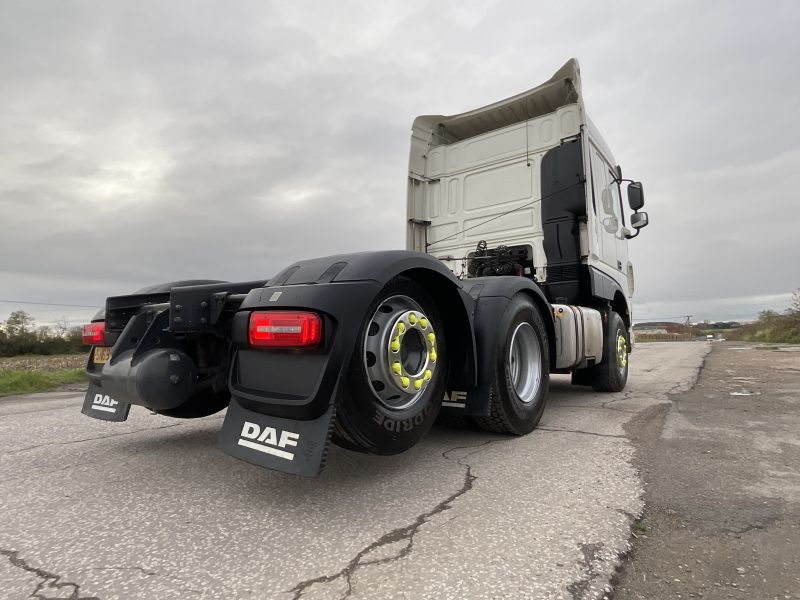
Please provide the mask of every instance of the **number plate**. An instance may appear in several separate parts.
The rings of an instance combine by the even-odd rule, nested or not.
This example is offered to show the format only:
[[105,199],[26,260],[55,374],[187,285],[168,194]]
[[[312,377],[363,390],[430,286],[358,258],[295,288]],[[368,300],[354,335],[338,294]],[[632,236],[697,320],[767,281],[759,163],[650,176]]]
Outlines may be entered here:
[[111,355],[111,347],[95,347],[93,354],[93,364],[102,364],[106,362],[110,359]]

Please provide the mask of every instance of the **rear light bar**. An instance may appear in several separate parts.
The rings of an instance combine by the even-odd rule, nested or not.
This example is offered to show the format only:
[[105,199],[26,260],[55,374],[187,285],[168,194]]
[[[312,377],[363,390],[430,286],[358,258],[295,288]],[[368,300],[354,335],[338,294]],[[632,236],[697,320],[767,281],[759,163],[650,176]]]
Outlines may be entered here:
[[303,311],[259,311],[251,313],[249,324],[249,342],[251,347],[260,348],[298,348],[316,346],[322,341],[322,319],[317,313]]
[[96,322],[84,325],[82,333],[82,340],[84,345],[93,346],[104,346],[105,330],[105,321],[101,322]]

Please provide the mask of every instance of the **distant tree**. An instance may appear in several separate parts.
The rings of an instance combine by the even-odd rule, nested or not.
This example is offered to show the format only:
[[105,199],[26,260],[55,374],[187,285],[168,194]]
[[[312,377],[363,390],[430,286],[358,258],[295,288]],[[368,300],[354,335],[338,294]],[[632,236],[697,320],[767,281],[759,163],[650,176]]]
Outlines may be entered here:
[[82,327],[70,327],[64,317],[52,327],[42,326],[37,328],[33,317],[24,311],[13,311],[5,322],[0,323],[0,356],[14,356],[26,354],[61,354],[85,352],[89,349],[82,344]]
[[800,287],[793,293],[792,297],[791,304],[788,310],[789,313],[795,315],[800,315]]
[[69,323],[64,315],[61,318],[57,320],[54,327],[56,331],[58,336],[62,338],[66,338],[69,331]]
[[8,337],[20,337],[32,331],[35,327],[35,322],[32,316],[23,310],[18,310],[12,312],[4,324],[4,328],[5,332]]

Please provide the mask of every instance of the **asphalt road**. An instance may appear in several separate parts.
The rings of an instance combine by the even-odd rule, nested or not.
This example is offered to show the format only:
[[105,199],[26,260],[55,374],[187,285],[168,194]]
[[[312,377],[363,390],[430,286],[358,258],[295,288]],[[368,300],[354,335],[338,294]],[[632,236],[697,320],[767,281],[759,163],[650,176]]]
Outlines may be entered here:
[[94,421],[80,414],[81,397],[69,392],[0,399],[0,597],[89,599],[260,598],[456,598],[600,598],[629,543],[631,521],[641,513],[643,488],[633,463],[634,448],[622,427],[643,410],[666,401],[666,394],[691,388],[711,343],[641,344],[632,356],[632,375],[625,393],[607,395],[569,386],[567,378],[555,377],[550,403],[538,430],[522,439],[438,427],[411,451],[396,457],[366,456],[334,448],[323,476],[313,481],[264,470],[224,455],[213,447],[221,416],[194,421],[169,420],[134,406],[128,422],[116,424]]
[[643,518],[636,525],[633,549],[615,583],[614,600],[636,600],[660,598],[700,598],[718,600],[731,598],[775,600],[800,599],[800,378],[800,346],[741,344],[714,344],[714,351],[706,360],[700,378],[691,391],[673,396],[671,402],[639,414],[627,427],[637,449],[636,462],[644,481],[646,506]]

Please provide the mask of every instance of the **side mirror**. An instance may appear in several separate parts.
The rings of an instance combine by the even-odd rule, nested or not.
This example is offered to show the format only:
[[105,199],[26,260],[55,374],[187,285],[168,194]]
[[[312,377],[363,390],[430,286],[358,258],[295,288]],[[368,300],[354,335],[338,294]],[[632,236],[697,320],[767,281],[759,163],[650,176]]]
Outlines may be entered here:
[[629,184],[627,192],[628,196],[628,202],[631,210],[636,211],[640,210],[644,205],[644,199],[643,190],[641,182],[633,182]]
[[631,227],[637,230],[641,229],[648,225],[649,221],[647,212],[638,212],[631,215],[630,220]]

